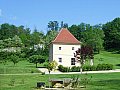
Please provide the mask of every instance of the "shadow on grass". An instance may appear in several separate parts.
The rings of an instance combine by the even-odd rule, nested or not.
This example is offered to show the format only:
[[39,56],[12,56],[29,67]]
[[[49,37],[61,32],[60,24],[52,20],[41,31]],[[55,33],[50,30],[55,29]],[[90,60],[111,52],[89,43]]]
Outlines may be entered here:
[[113,54],[120,54],[120,50],[118,49],[110,49],[112,50],[107,50],[107,51],[112,53]]
[[116,66],[120,66],[120,64],[116,64]]
[[114,51],[113,54],[120,54],[120,50],[118,51]]
[[116,90],[120,90],[120,78],[119,80],[117,79],[111,79],[113,80],[108,80],[94,81],[89,84],[93,86],[98,86],[99,88],[99,86],[108,88],[109,89]]

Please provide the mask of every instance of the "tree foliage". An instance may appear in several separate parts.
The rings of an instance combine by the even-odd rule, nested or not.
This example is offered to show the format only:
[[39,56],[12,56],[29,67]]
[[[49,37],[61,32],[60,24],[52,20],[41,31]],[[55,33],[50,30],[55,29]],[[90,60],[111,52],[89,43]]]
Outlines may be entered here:
[[18,56],[14,53],[8,58],[10,58],[10,62],[11,60],[15,66],[19,61],[20,61],[19,56]]
[[40,55],[33,55],[29,57],[29,62],[32,63],[36,64],[36,68],[37,68],[37,64],[40,63],[40,64],[45,62],[45,57]]
[[90,26],[90,24],[81,23],[80,25],[73,25],[70,27],[69,28],[70,32],[80,41],[84,44],[87,45],[92,46],[94,50],[94,51],[98,51],[99,54],[99,51],[103,49],[103,44],[104,40],[103,39],[104,37],[104,33],[102,29],[100,28],[102,27],[101,24],[93,26]]
[[[35,28],[33,32],[31,32],[30,28],[25,27],[21,25],[22,26],[17,26],[6,23],[0,25],[0,57],[1,61],[5,59],[7,60],[10,57],[10,53],[15,50],[16,53],[19,47],[20,50],[20,56],[17,54],[16,56],[16,54],[11,56],[14,59],[14,55],[15,57],[16,58],[20,58],[20,57],[24,58],[28,59],[27,58],[34,56],[35,60],[37,58],[33,55],[40,55],[46,57],[48,57],[49,53],[49,45],[51,42],[56,36],[61,28],[68,28],[70,31],[81,43],[82,44],[87,46],[87,45],[92,47],[94,51],[96,51],[99,53],[104,47],[106,50],[113,49],[120,50],[120,18],[115,18],[114,20],[103,25],[101,24],[96,25],[92,26],[89,24],[81,23],[78,25],[75,24],[68,27],[68,24],[63,22],[63,20],[59,25],[59,22],[57,21],[50,21],[47,26],[48,27],[47,31],[48,30],[46,34],[40,31]],[[38,48],[35,48],[36,47]]]
[[30,38],[31,43],[30,43],[32,46],[40,44],[44,44],[45,43],[44,40],[44,34],[42,32],[38,32],[37,29],[35,30],[34,31],[31,35],[31,40]]
[[115,18],[114,20],[103,25],[103,28],[102,28],[105,34],[105,39],[104,37],[105,42],[104,43],[105,49],[109,50],[110,49],[118,49],[116,50],[120,49],[120,18]]
[[51,71],[56,69],[57,65],[58,65],[56,61],[51,61],[53,62],[49,62],[47,66],[47,68],[50,74]]
[[91,46],[88,46],[82,45],[82,47],[77,50],[75,54],[75,56],[77,60],[78,62],[79,60],[81,67],[80,65],[81,69],[81,73],[82,72],[82,68],[85,63],[86,59],[88,58],[89,59],[93,59],[94,57],[94,55],[93,50]]

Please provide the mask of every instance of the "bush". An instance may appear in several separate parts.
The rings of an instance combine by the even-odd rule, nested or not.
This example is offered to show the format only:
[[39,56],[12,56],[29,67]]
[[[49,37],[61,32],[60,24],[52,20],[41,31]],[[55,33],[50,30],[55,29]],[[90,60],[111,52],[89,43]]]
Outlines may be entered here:
[[99,70],[97,71],[102,70],[112,70],[113,69],[113,65],[111,64],[98,64],[96,68],[96,70]]
[[45,75],[45,72],[42,72],[41,75]]
[[73,72],[80,72],[80,67],[73,66],[70,71]]
[[64,67],[61,65],[59,65],[58,68],[59,71],[64,72],[69,72],[70,70],[70,68],[68,67]]
[[113,69],[113,65],[111,64],[107,64],[107,70],[112,70]]
[[58,68],[59,71],[62,71],[63,70],[63,66],[61,65],[59,65]]
[[96,66],[91,66],[91,71],[96,71]]
[[96,70],[96,66],[83,66],[83,71],[95,71]]
[[[113,69],[113,65],[111,64],[99,64],[96,66],[89,66],[91,65],[87,66],[83,66],[82,70],[83,68],[83,71],[94,71],[107,70],[112,70]],[[73,66],[72,68],[64,67],[61,65],[59,65],[58,68],[59,71],[64,72],[70,72],[68,71],[73,72],[80,72],[80,67],[78,66],[79,67]]]

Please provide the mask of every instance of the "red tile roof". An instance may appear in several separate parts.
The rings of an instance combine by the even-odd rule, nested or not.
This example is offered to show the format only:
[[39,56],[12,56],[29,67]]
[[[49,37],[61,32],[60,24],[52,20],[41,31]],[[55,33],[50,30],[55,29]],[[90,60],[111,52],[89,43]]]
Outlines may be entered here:
[[80,42],[69,32],[66,28],[62,28],[55,39],[51,42],[54,43],[59,43],[72,44],[80,44]]

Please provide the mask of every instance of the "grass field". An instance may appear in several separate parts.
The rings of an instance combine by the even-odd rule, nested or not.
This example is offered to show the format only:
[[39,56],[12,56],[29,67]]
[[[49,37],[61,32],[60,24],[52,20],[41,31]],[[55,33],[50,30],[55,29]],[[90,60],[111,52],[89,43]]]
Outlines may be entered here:
[[[115,70],[116,69],[120,69],[120,54],[116,54],[112,52],[109,52],[103,51],[99,54],[95,54],[94,57],[94,65],[105,63],[103,64],[113,64]],[[87,64],[89,63],[88,61]]]
[[[39,73],[39,71],[35,68],[35,64],[27,62],[28,61],[21,61],[19,62],[14,66],[12,62],[7,62],[6,65],[0,63],[0,74],[6,74],[4,73],[8,74],[13,73],[11,74],[20,73]],[[111,52],[110,52],[103,51],[99,54],[94,55],[94,65],[105,63],[106,64],[113,64],[115,70],[116,69],[120,69],[120,54],[114,54]],[[43,64],[38,64],[38,68],[40,66],[43,66]],[[89,59],[88,62],[85,64],[89,64]]]
[[[28,61],[22,61],[18,62],[14,67],[14,64],[11,62],[7,62],[6,65],[2,64],[0,64],[0,74],[14,74],[19,73],[17,74],[21,73],[19,74],[24,73],[40,73],[40,71],[38,71],[35,65],[35,64],[27,62]],[[39,66],[39,65],[38,64],[38,66]]]
[[[41,82],[41,81],[46,83],[47,86],[48,84],[48,75],[36,75],[30,74],[32,75],[1,75],[0,78],[0,90],[36,90],[36,86],[37,82]],[[87,77],[89,79],[91,78],[90,82],[87,84],[86,88],[82,88],[81,90],[120,90],[120,76],[119,78],[120,74],[120,73],[109,73],[107,74],[93,74],[83,75],[79,75],[79,78],[83,78]],[[51,78],[69,78],[73,77],[73,75],[50,75]],[[13,80],[14,82],[14,83],[12,86],[11,83]],[[91,77],[92,75],[92,79]]]
[[[35,68],[35,64],[27,62],[28,61],[21,61],[15,65],[11,62],[7,62],[6,65],[2,65],[4,64],[0,63],[0,74],[21,74],[19,75],[0,75],[0,90],[36,90],[36,86],[37,82],[41,82],[42,81],[46,83],[47,86],[48,84],[48,75],[41,75],[41,72],[36,69],[38,68]],[[108,74],[93,74],[83,75],[79,75],[80,78],[86,78],[84,77],[90,78],[92,75],[92,77],[86,88],[82,88],[81,90],[120,90],[120,73],[110,73]],[[94,64],[96,65],[100,63],[107,63],[112,64],[114,65],[114,69],[120,69],[120,54],[114,54],[110,52],[103,51],[99,54],[96,54],[94,60]],[[50,75],[51,78],[70,78],[74,75]],[[43,64],[38,64],[38,66],[43,66]],[[39,73],[37,74],[32,74],[34,73]],[[88,61],[87,63],[89,63]],[[24,75],[25,74],[27,75]]]

